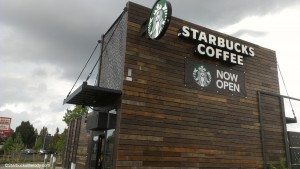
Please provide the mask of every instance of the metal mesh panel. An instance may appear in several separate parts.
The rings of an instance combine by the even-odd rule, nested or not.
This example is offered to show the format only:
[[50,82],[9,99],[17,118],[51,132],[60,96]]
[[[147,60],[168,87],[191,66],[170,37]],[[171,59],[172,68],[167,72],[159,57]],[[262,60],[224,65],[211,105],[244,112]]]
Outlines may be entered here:
[[290,145],[290,147],[300,147],[300,133],[296,132],[288,132],[289,141]]
[[300,148],[293,148],[289,151],[291,151],[291,160],[292,164],[300,164]]
[[[122,89],[123,81],[124,62],[125,58],[126,38],[126,32],[127,26],[126,22],[127,14],[125,14],[120,18],[120,21],[116,21],[115,23],[105,36],[104,39],[103,49],[106,48],[102,56],[102,61],[100,75],[100,87],[104,87],[106,88],[120,90]],[[107,45],[106,47],[104,46]]]
[[300,165],[292,165],[292,169],[300,169]]

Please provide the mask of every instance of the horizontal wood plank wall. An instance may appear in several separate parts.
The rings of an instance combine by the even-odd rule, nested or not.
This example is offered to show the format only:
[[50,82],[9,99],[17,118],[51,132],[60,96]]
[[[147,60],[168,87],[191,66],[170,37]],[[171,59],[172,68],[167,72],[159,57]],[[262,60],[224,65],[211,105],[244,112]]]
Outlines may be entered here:
[[[177,32],[184,24],[223,37],[248,45],[249,43],[173,17],[166,35],[158,41],[150,40],[140,36],[140,25],[148,18],[149,9],[133,3],[128,3],[128,24],[124,76],[129,68],[133,70],[132,75],[133,81],[124,81],[118,139],[116,167],[121,169],[134,168],[143,168],[147,169],[158,168],[263,168],[259,117],[257,95],[257,91],[264,91],[279,93],[275,52],[250,43],[255,49],[256,57],[245,57],[243,66],[233,66],[232,69],[246,72],[245,77],[245,84],[247,97],[235,97],[197,90],[188,88],[184,86],[185,57],[198,60],[207,60],[193,54],[194,44],[180,40],[177,36]],[[278,145],[277,150],[284,151],[284,147],[281,142],[282,138],[279,130],[271,131],[277,133],[274,139]],[[269,120],[275,123],[269,125],[282,125],[278,114]],[[222,64],[216,61],[207,61],[216,64]],[[280,113],[276,111],[271,113]]]
[[265,136],[264,139],[265,148],[266,156],[266,163],[269,164],[276,164],[281,158],[285,157],[285,151],[283,134],[283,125],[278,125],[282,123],[282,119],[281,106],[280,99],[279,97],[264,95],[262,93],[261,98],[261,108],[263,120],[263,132]]
[[68,130],[67,128],[68,132],[67,137],[65,145],[64,153],[63,166],[65,168],[70,168],[70,164],[72,151],[71,151],[73,144],[72,140],[74,136],[73,137],[74,129],[74,125],[75,121],[71,121],[69,125],[68,126]]
[[76,167],[77,169],[81,169],[88,168],[85,166],[89,164],[86,164],[87,160],[87,150],[90,137],[90,134],[86,128],[86,119],[84,116],[80,118],[81,125],[80,130],[78,141],[78,145],[76,159]]

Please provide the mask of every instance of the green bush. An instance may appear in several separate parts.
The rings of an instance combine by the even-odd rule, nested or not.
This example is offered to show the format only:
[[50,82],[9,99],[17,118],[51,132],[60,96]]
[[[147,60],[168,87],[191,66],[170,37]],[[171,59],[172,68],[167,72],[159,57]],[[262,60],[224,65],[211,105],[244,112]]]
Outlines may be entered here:
[[286,167],[286,163],[285,159],[281,158],[280,161],[274,164],[270,164],[268,168],[271,169],[288,169],[287,165]]

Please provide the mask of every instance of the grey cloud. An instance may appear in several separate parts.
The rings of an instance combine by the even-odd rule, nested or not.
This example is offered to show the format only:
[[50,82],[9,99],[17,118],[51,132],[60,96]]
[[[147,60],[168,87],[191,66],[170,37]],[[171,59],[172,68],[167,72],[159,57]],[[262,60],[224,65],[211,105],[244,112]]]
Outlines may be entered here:
[[0,107],[5,105],[6,104],[16,103],[14,104],[23,103],[29,103],[31,102],[38,97],[45,91],[47,90],[47,86],[45,83],[41,82],[34,82],[34,79],[29,79],[25,77],[24,78],[8,77],[0,77],[0,86],[4,86],[2,91],[1,89],[0,92]]
[[50,110],[48,111],[55,112],[60,112],[66,110],[66,107],[64,106],[62,106],[62,100],[55,100],[57,101],[53,101],[49,103],[49,106]]
[[[5,37],[1,31],[0,46],[1,63],[3,60],[6,67],[12,67],[19,70],[22,75],[22,70],[33,64],[40,65],[49,64],[61,70],[58,75],[65,81],[74,82],[81,69],[100,37],[110,26],[122,11],[126,3],[126,0],[91,0],[87,1],[73,0],[58,1],[46,0],[28,0],[24,1],[10,0],[0,0],[0,29],[7,30],[11,33]],[[174,16],[214,29],[219,29],[225,26],[235,23],[248,16],[257,15],[259,16],[278,11],[292,5],[300,2],[297,0],[242,0],[220,0],[216,1],[192,0],[168,0],[172,3]],[[10,77],[0,78],[0,85],[2,88],[0,91],[0,107],[7,103],[28,103],[33,101],[41,91],[47,90],[47,84],[41,84],[31,87],[31,83],[36,83],[35,78],[40,78],[44,76],[51,76],[50,71],[41,67],[29,73],[33,76],[24,78]],[[49,100],[51,111],[55,112],[63,110],[61,105],[62,99],[57,98],[57,102]],[[16,121],[29,119],[28,113],[14,114],[8,110],[5,112],[0,112],[6,115],[12,114]],[[247,33],[256,36],[260,36],[265,35],[261,32],[254,32],[250,30],[241,30],[235,34],[240,35]],[[148,7],[152,6],[155,0],[132,0],[135,2]],[[86,78],[89,71],[86,71],[83,75],[81,81]],[[91,62],[95,64],[98,51]],[[91,71],[92,64],[86,69]],[[17,62],[20,66],[14,67]],[[66,94],[71,87],[66,89]],[[4,70],[2,64],[0,70]]]
[[260,31],[256,31],[252,30],[242,29],[243,30],[238,30],[238,31],[230,35],[237,37],[239,37],[246,34],[250,35],[254,37],[259,37],[264,36],[268,33],[266,32]]
[[[14,57],[10,56],[13,62],[17,59],[19,61],[30,61],[38,63],[49,63],[64,68],[63,77],[73,80],[80,70],[100,36],[113,22],[121,12],[126,3],[124,0],[120,1],[102,0],[101,1],[93,0],[88,2],[76,0],[77,1],[52,1],[48,0],[44,1],[28,0],[27,2],[10,0],[12,1],[0,1],[0,15],[1,17],[0,24],[8,26],[13,28],[21,38],[18,46],[24,46],[25,50],[30,50],[26,56],[26,51],[16,52],[16,45],[9,48],[4,48],[0,53],[4,53],[8,50],[14,51]],[[198,24],[214,28],[219,28],[234,23],[247,16],[252,15],[262,15],[282,9],[299,1],[288,0],[284,1],[276,0],[257,1],[249,0],[241,1],[237,0],[201,1],[189,0],[170,0],[172,4],[174,16],[189,20]],[[155,1],[142,1],[134,0],[134,2],[139,3],[150,8]]]
[[30,92],[29,90],[24,90],[24,86],[28,86],[29,85],[28,81],[27,81],[23,79],[10,77],[6,77],[4,78],[0,78],[0,86],[6,86],[2,88],[4,89],[2,90],[0,90],[0,107],[6,104],[11,103],[29,102],[33,100],[34,98],[34,97]]
[[248,16],[257,15],[255,16],[267,15],[265,14],[276,12],[283,9],[288,6],[296,4],[300,4],[300,1],[294,0],[288,0],[284,1],[280,0],[263,0],[265,1],[257,0],[242,0],[244,1],[236,0],[220,0],[216,1],[194,0],[184,0],[186,1],[178,0],[172,1],[174,10],[174,14],[180,18],[186,19],[195,23],[215,29],[229,25],[235,23]]
[[45,77],[49,75],[47,71],[47,70],[44,69],[40,67],[41,68],[35,68],[37,69],[33,70],[32,75],[33,73],[33,77]]
[[[91,1],[88,3],[81,1],[38,1],[30,0],[25,2],[19,1],[1,1],[0,6],[1,24],[13,28],[21,38],[18,46],[12,45],[10,49],[5,48],[0,52],[3,53],[8,50],[14,51],[15,58],[10,55],[8,59],[18,59],[18,61],[29,60],[39,63],[50,63],[66,69],[65,74],[70,75],[69,71],[76,72],[82,66],[85,59],[90,53],[100,36],[109,27],[112,22],[121,12],[126,2],[123,3],[111,1]],[[27,47],[28,50],[31,50],[29,55],[24,55],[24,51],[19,53],[15,53],[16,48],[21,45]],[[109,6],[111,10],[107,10]]]
[[33,106],[32,109],[36,111],[36,112],[34,112],[35,115],[39,115],[37,112],[43,112],[43,108],[41,106],[37,105],[35,106]]

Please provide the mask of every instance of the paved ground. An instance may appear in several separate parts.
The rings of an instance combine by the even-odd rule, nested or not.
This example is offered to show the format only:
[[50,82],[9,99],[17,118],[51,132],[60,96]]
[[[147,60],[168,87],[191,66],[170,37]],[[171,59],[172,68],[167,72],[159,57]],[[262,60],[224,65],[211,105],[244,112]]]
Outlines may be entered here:
[[[25,168],[26,167],[22,168],[10,167],[9,168],[7,167],[0,167],[0,169],[40,169],[38,168],[29,168],[31,167]],[[57,167],[54,169],[63,169],[61,167]],[[43,169],[42,167],[41,169]]]
[[[19,167],[21,168],[17,167],[19,168],[15,167],[0,167],[0,169],[38,169],[40,168],[36,168],[28,167],[29,168],[21,167],[23,168]],[[61,167],[57,167],[54,169],[63,169]],[[43,169],[42,167],[41,169]]]
[[[8,165],[6,166],[2,166],[4,165],[0,164],[0,169],[44,169],[44,167],[34,166],[35,167],[29,166],[25,166],[27,165],[21,166],[11,166],[13,165],[9,166]],[[55,169],[62,169],[62,167],[58,166],[59,167],[55,167]],[[46,168],[49,169],[49,168],[50,167]]]

